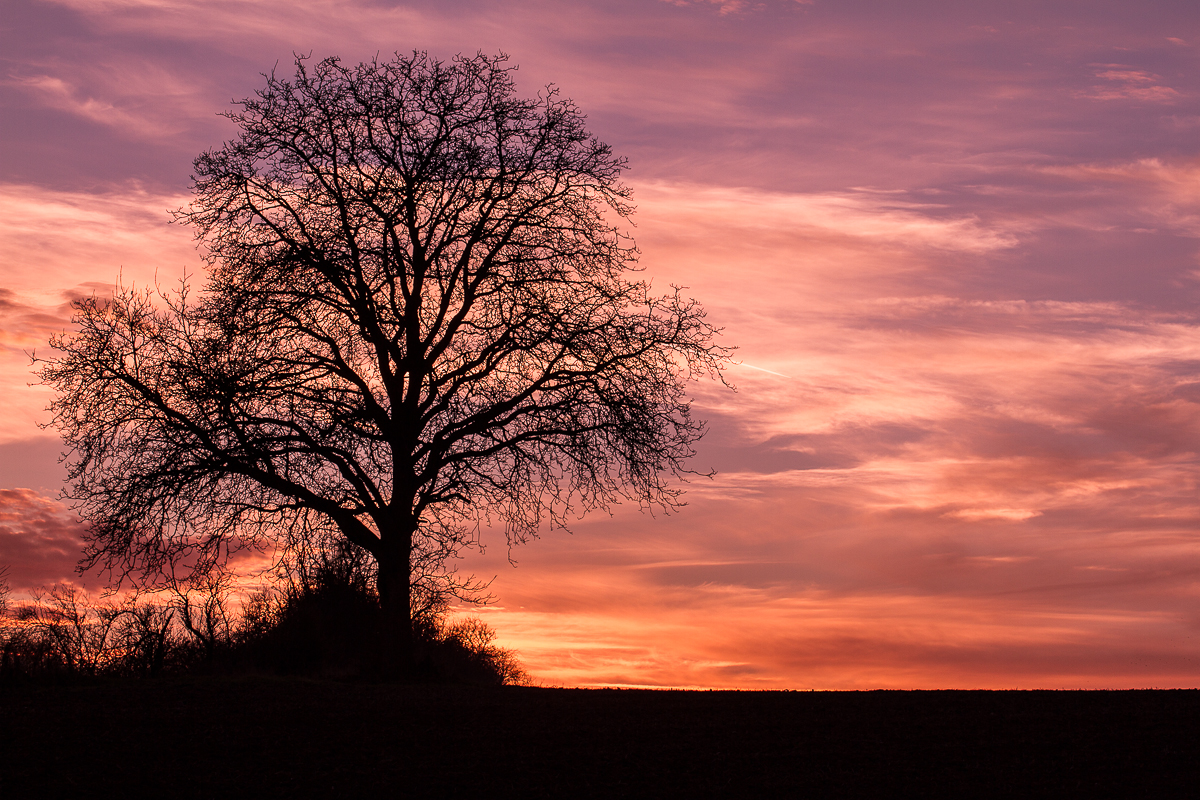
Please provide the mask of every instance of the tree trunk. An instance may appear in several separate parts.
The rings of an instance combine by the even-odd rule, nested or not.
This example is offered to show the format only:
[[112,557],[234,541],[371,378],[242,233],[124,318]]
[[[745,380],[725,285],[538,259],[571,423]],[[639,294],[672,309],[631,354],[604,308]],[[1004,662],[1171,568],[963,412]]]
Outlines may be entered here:
[[416,663],[411,610],[411,568],[410,555],[412,533],[397,535],[398,542],[384,542],[377,555],[378,571],[377,586],[383,623],[382,638],[382,652],[385,670],[409,677],[415,670]]

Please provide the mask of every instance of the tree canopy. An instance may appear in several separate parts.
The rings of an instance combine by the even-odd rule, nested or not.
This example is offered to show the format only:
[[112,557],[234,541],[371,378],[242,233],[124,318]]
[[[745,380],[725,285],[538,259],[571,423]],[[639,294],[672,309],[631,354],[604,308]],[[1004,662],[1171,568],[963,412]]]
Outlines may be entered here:
[[71,453],[69,494],[89,525],[85,564],[145,580],[181,562],[203,573],[234,551],[337,535],[368,551],[377,564],[380,603],[395,614],[404,647],[417,594],[447,590],[446,560],[477,539],[480,523],[502,521],[511,544],[623,498],[668,508],[679,503],[678,483],[704,426],[689,414],[688,381],[718,374],[725,356],[700,306],[675,288],[661,296],[632,276],[638,251],[621,228],[633,210],[630,190],[619,181],[625,162],[587,132],[581,111],[551,87],[533,98],[517,97],[506,56],[457,57],[448,63],[419,53],[347,67],[336,58],[297,61],[294,78],[267,76],[266,87],[227,114],[240,130],[236,138],[196,158],[193,202],[174,216],[195,229],[208,268],[202,290],[126,290],[76,303],[75,330],[52,341],[60,354],[42,362],[40,377],[58,390],[50,409]]

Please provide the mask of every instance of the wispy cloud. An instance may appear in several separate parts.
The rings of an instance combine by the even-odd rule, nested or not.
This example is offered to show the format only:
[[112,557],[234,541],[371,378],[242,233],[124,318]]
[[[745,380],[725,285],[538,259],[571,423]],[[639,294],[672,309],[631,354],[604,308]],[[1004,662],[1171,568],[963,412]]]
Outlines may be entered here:
[[655,223],[665,222],[688,226],[703,218],[707,224],[718,224],[739,232],[738,241],[753,242],[757,232],[772,237],[802,234],[856,238],[908,248],[934,248],[951,251],[982,252],[1014,246],[1018,240],[1013,232],[989,228],[973,215],[957,215],[944,204],[865,189],[833,193],[784,193],[682,184],[651,183],[634,185],[642,205],[642,217],[653,215]]
[[168,140],[199,124],[211,124],[214,110],[206,94],[213,89],[206,76],[190,74],[149,54],[128,53],[97,61],[87,46],[76,52],[39,54],[22,63],[11,63],[0,83],[26,95],[34,104],[64,112],[84,121],[105,126],[124,138],[155,141]]
[[1098,100],[1130,100],[1146,102],[1170,102],[1179,97],[1180,93],[1171,87],[1164,85],[1162,76],[1140,69],[1121,64],[1097,64],[1094,75],[1107,83],[1094,85],[1091,89],[1081,93],[1082,97]]
[[[168,117],[157,104],[151,105],[150,110],[123,108],[111,101],[102,100],[88,95],[60,78],[48,75],[36,75],[31,77],[11,78],[5,83],[28,91],[46,106],[67,112],[87,120],[120,129],[130,136],[164,136],[178,133],[182,130],[177,117]],[[143,105],[148,98],[140,96],[138,105]]]

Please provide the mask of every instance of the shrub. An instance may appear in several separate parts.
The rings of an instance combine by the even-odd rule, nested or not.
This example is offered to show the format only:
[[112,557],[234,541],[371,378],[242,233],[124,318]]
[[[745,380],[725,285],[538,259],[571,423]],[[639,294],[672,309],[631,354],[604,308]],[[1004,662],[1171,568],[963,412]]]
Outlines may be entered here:
[[173,627],[174,612],[161,603],[143,601],[134,595],[121,602],[94,600],[81,590],[70,585],[56,585],[47,591],[36,593],[33,601],[5,611],[0,678],[117,675],[151,676],[161,673],[179,644],[178,631]]
[[[111,675],[150,677],[166,672],[263,672],[343,678],[386,678],[384,620],[371,577],[358,563],[336,556],[279,577],[269,587],[248,597],[238,616],[230,613],[228,576],[214,576],[205,582],[170,586],[165,600],[132,595],[119,602],[92,598],[76,586],[58,585],[35,595],[33,601],[9,609],[7,584],[0,570],[0,679],[65,679]],[[417,619],[417,680],[487,685],[528,684],[529,680],[513,652],[494,645],[495,632],[476,617],[447,622],[444,598],[435,598]]]

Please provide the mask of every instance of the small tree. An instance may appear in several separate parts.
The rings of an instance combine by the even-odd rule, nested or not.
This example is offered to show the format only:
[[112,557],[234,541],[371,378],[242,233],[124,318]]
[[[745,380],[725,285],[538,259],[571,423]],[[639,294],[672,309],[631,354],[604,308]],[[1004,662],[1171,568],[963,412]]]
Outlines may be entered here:
[[234,626],[234,620],[231,614],[229,600],[233,590],[233,575],[222,565],[218,564],[206,571],[192,573],[183,580],[176,579],[174,568],[166,579],[166,587],[170,597],[170,608],[176,613],[180,625],[193,643],[200,646],[205,663],[212,663],[219,648],[226,647],[231,643]]
[[9,614],[8,601],[11,592],[11,588],[8,580],[9,566],[0,566],[0,679],[4,678],[9,669],[11,658],[10,644],[12,637],[12,626]]
[[680,477],[703,426],[690,416],[685,383],[698,375],[717,376],[723,358],[700,306],[675,290],[661,297],[628,276],[637,252],[616,226],[632,212],[629,190],[618,181],[625,163],[587,132],[577,107],[551,89],[533,99],[517,98],[505,56],[438,61],[420,53],[346,67],[333,57],[314,65],[298,57],[294,80],[268,76],[265,88],[227,115],[240,129],[239,137],[195,160],[194,202],[175,216],[195,228],[210,271],[201,296],[119,290],[113,299],[77,302],[76,332],[52,340],[62,355],[42,362],[41,378],[57,388],[53,417],[72,453],[69,494],[90,526],[84,564],[143,579],[184,560],[201,573],[242,547],[341,535],[375,559],[380,604],[392,621],[398,658],[411,659],[414,587],[431,597],[430,580],[454,591],[446,560],[476,541],[481,522],[503,520],[510,545],[623,497],[665,507],[677,505]]
[[8,599],[11,592],[11,588],[8,579],[8,575],[10,569],[8,565],[0,566],[0,627],[4,624],[7,619],[8,611]]

